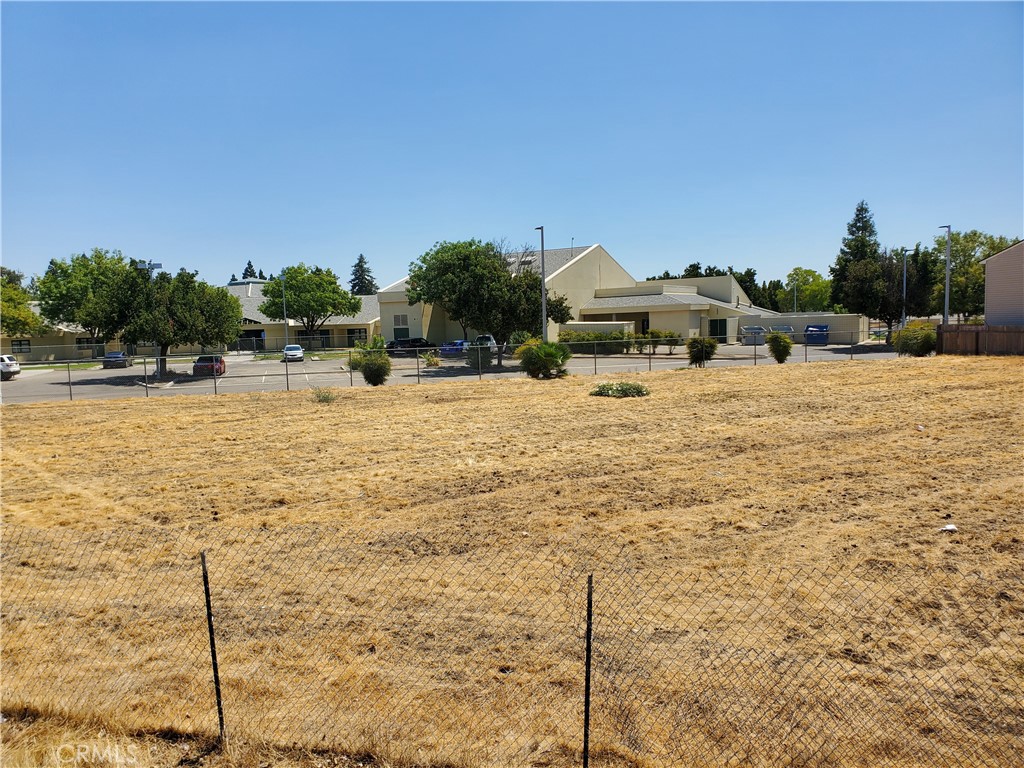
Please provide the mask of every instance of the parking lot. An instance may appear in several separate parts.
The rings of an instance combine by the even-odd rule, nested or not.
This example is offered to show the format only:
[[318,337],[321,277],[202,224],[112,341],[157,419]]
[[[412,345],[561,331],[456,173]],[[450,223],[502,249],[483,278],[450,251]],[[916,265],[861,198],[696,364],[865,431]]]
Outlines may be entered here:
[[[309,352],[301,363],[285,363],[278,358],[247,353],[229,353],[224,376],[192,376],[192,357],[168,360],[169,376],[157,381],[153,359],[138,358],[130,368],[103,369],[100,363],[22,363],[22,371],[13,380],[0,384],[0,401],[7,404],[82,399],[140,398],[173,395],[271,392],[326,387],[366,387],[361,374],[350,370],[346,354],[322,359]],[[387,385],[440,383],[448,381],[524,377],[516,360],[504,355],[501,367],[493,366],[480,373],[461,358],[442,358],[440,367],[429,368],[414,354],[393,357],[393,371]],[[684,350],[676,349],[674,355],[667,352],[602,355],[586,349],[577,349],[567,366],[570,374],[591,376],[684,368],[689,364]],[[787,364],[843,360],[888,359],[895,355],[882,345],[869,343],[857,345],[795,346]],[[733,344],[721,346],[708,367],[775,365],[765,347]]]

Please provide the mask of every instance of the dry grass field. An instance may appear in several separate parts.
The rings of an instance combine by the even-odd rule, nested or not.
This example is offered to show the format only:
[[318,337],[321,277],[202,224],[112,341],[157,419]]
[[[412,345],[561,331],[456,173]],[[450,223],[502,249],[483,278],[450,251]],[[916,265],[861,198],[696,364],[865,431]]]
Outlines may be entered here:
[[[4,765],[57,765],[55,745],[115,738],[153,765],[242,765],[559,766],[577,764],[575,665],[559,627],[578,618],[580,602],[554,600],[567,574],[614,574],[620,594],[654,629],[698,624],[758,628],[756,638],[728,642],[791,661],[842,650],[835,673],[858,689],[848,700],[796,667],[780,676],[797,681],[806,707],[862,709],[860,720],[832,713],[838,732],[802,731],[811,751],[788,758],[788,765],[929,765],[950,746],[934,743],[949,712],[904,709],[897,691],[935,659],[922,681],[955,689],[999,689],[1016,704],[977,721],[985,697],[952,713],[974,724],[957,748],[986,766],[1024,740],[1024,518],[1024,363],[1020,358],[947,358],[710,369],[546,382],[519,380],[342,390],[334,403],[317,403],[308,392],[3,406]],[[618,696],[616,712],[596,712],[598,765],[678,765],[667,757],[681,739],[711,745],[728,740],[729,713],[690,692],[690,659],[669,668],[650,662],[606,666],[600,686]],[[197,757],[216,715],[190,715],[208,693],[187,680],[171,686],[166,667],[188,637],[192,666],[202,669],[206,627],[183,617],[202,614],[202,593],[189,592],[198,548],[210,549],[215,598],[227,606],[223,664],[229,720],[252,722],[225,751]],[[116,606],[69,608],[68,578],[97,590],[139,571],[162,574],[130,614],[141,624],[125,630]],[[763,753],[733,748],[731,765],[775,765],[788,747],[771,722],[788,719],[791,739],[800,737],[796,714],[782,705],[746,726],[752,741],[779,742]],[[661,733],[626,689],[694,704],[693,733]],[[380,694],[357,702],[323,752],[317,739],[288,735],[323,730],[316,707],[352,687]],[[731,603],[685,604],[668,585],[671,574],[727,576]],[[76,553],[45,550],[12,561],[10,541],[92,541],[105,553],[94,562],[69,565]],[[119,702],[52,706],[47,681],[58,671],[63,685],[114,691]],[[379,569],[385,565],[416,585],[353,624],[353,608],[380,602]],[[937,618],[939,608],[981,606],[989,593],[1000,596],[981,631]],[[598,380],[638,379],[651,388],[650,397],[620,400],[588,396]],[[261,613],[287,587],[274,620],[293,628],[315,614],[321,628],[264,638]],[[850,647],[842,622],[892,630],[888,646]],[[435,596],[443,593],[458,609],[445,615],[451,634],[424,641],[423,616],[436,620]],[[883,585],[895,588],[897,610],[881,620],[861,604]],[[132,644],[147,651],[111,689],[111,647],[130,657]],[[297,700],[308,718],[281,732],[273,714]],[[823,580],[761,582],[736,575],[781,570]],[[703,684],[729,702],[738,684],[711,676]],[[830,610],[842,602],[841,621],[816,625],[809,615]],[[501,733],[505,711],[531,735]],[[395,697],[423,714],[382,712]],[[822,753],[822,743],[843,739],[850,751]],[[437,735],[462,728],[462,749]],[[169,732],[194,735],[181,744],[155,737]],[[292,663],[267,664],[271,646]],[[608,605],[598,618],[629,622]],[[952,637],[949,659],[934,643]],[[946,596],[933,605],[923,599],[932,589]],[[522,637],[543,637],[538,648],[523,646]],[[883,711],[892,731],[871,719]],[[345,609],[324,607],[340,595]],[[32,593],[31,609],[16,603]]]

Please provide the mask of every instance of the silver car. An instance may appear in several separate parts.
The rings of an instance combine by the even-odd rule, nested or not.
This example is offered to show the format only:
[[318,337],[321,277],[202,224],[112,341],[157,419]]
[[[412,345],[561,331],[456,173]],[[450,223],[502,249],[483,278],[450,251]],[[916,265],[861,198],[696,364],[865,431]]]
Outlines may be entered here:
[[304,351],[300,344],[289,344],[284,347],[283,354],[283,360],[286,362],[302,362],[304,358]]
[[20,365],[14,356],[5,354],[0,356],[0,380],[7,381],[11,379],[21,371]]

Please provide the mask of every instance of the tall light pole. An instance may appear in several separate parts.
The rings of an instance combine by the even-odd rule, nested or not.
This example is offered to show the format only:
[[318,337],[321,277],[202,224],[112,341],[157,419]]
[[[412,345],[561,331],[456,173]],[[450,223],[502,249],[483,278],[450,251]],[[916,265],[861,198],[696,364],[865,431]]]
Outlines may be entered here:
[[945,274],[944,306],[943,325],[948,324],[949,320],[950,292],[950,269],[951,247],[951,229],[950,225],[943,225],[937,228],[942,228],[946,229],[946,251]]
[[545,344],[548,340],[548,329],[546,305],[546,282],[545,259],[544,230],[544,226],[535,227],[535,230],[539,230],[541,234],[541,307],[542,331],[542,339]]
[[906,306],[907,302],[907,248],[902,247],[903,265],[902,305],[902,312],[901,329],[905,329],[907,320],[907,310]]
[[[136,267],[142,270],[146,270],[148,275],[148,282],[152,283],[153,274],[154,270],[162,269],[162,263],[150,261],[146,262],[140,262],[136,263]],[[166,361],[164,361],[164,366],[161,366],[161,360],[159,356],[159,347],[156,350],[156,372],[158,377],[162,375]],[[147,395],[148,397],[148,388]]]
[[288,326],[287,311],[285,287],[285,275],[282,268],[280,275],[281,283],[284,323],[284,345],[288,346]]

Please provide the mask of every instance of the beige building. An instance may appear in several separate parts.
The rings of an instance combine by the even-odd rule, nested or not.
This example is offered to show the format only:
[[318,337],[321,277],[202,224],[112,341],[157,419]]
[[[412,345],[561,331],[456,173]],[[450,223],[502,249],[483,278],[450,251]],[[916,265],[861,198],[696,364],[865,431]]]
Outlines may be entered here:
[[1024,326],[1024,241],[1020,241],[987,259],[982,262],[985,270],[985,325],[998,326]]
[[256,351],[269,350],[281,350],[286,343],[298,343],[310,349],[346,348],[381,333],[378,295],[360,296],[362,307],[355,316],[333,316],[327,319],[314,339],[305,334],[305,330],[295,319],[289,319],[286,334],[284,321],[270,319],[259,310],[259,306],[266,300],[262,292],[267,280],[247,279],[228,283],[227,290],[239,299],[243,311],[242,332],[239,342],[239,349]]
[[[576,319],[570,327],[582,329],[629,329],[641,334],[653,329],[675,332],[682,338],[697,336],[714,336],[729,342],[738,341],[744,325],[789,324],[801,333],[806,324],[828,324],[837,341],[863,340],[867,338],[868,320],[858,315],[804,314],[789,316],[754,306],[732,275],[637,282],[600,244],[570,249],[553,249],[545,252],[545,283],[550,294],[565,296]],[[439,345],[445,341],[463,337],[463,329],[442,312],[422,303],[410,306],[406,294],[407,278],[386,287],[378,294],[382,333],[386,339],[423,337]],[[557,338],[558,328],[553,323],[549,327],[549,338]],[[529,267],[539,271],[539,254]],[[478,330],[473,328],[467,335],[472,338]]]

